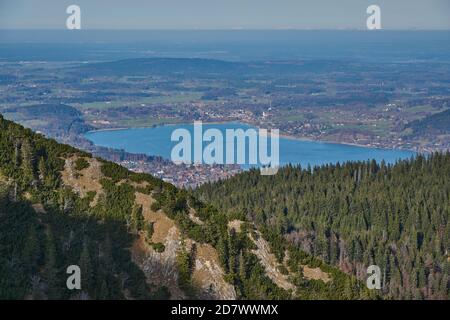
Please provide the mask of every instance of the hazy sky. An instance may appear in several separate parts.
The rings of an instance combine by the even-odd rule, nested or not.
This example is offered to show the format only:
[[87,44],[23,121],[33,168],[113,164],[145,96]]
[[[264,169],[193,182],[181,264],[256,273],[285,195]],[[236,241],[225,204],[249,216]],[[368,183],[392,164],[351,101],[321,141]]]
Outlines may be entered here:
[[367,16],[366,10],[369,5],[376,4],[381,7],[383,29],[450,29],[450,0],[68,0],[0,0],[0,29],[61,29],[65,27],[67,5],[75,4],[81,7],[83,29],[240,29],[277,29],[281,28],[312,29],[365,29]]

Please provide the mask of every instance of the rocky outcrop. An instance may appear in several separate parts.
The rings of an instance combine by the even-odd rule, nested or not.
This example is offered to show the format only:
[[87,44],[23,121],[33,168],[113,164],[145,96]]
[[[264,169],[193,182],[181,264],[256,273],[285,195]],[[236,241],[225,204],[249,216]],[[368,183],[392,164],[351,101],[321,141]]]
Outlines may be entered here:
[[95,192],[95,197],[91,203],[91,207],[97,205],[98,197],[103,193],[103,189],[100,181],[102,177],[101,168],[101,163],[97,159],[91,158],[84,158],[90,165],[86,168],[79,171],[75,169],[75,164],[78,157],[75,156],[70,158],[65,159],[64,171],[61,172],[62,180],[65,186],[69,186],[77,193],[82,197],[87,196],[88,192]]
[[268,242],[264,239],[259,231],[255,231],[257,240],[250,232],[249,235],[250,239],[254,242],[257,248],[253,252],[259,259],[261,263],[264,267],[267,275],[276,285],[286,290],[291,290],[295,292],[296,286],[290,282],[287,275],[281,273],[279,269],[281,265],[277,260],[274,254],[272,253]]
[[153,247],[147,244],[143,235],[137,240],[133,248],[133,259],[144,272],[150,284],[162,286],[166,286],[169,290],[173,299],[182,299],[186,298],[185,293],[179,288],[178,281],[178,274],[176,262],[177,254],[182,245],[189,252],[194,245],[196,247],[192,273],[192,281],[197,293],[197,297],[201,299],[236,299],[236,293],[234,287],[224,280],[224,272],[220,265],[217,251],[211,245],[205,244],[200,244],[190,239],[183,239],[179,230],[173,220],[169,219],[162,211],[155,212],[151,210],[152,197],[141,193],[136,193],[136,203],[142,206],[145,221],[153,224],[153,234],[151,240],[154,243],[161,243],[165,247],[163,252],[156,252]]

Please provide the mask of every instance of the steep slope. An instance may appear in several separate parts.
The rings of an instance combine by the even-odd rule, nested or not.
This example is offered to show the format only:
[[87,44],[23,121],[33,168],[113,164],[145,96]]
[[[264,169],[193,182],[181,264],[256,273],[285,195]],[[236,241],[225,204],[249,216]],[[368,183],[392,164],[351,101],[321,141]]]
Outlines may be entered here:
[[[304,169],[291,166],[280,169],[277,175],[270,177],[261,176],[256,169],[224,181],[202,186],[195,192],[198,198],[214,205],[223,212],[233,215],[238,212],[257,225],[263,235],[269,242],[273,251],[281,262],[285,254],[286,246],[293,246],[317,257],[362,280],[367,277],[367,266],[378,265],[382,271],[382,291],[387,297],[407,299],[448,299],[450,284],[450,153],[418,156],[414,159],[399,162],[394,166],[369,162],[357,162]],[[303,270],[304,276],[326,279],[318,270],[311,270],[310,266]]]
[[[68,146],[57,143],[0,117],[0,274],[0,298],[15,299],[156,299],[160,298],[243,299],[335,298],[343,299],[376,297],[356,280],[291,247],[286,246],[289,258],[282,262],[263,238],[267,236],[242,217],[223,214],[213,207],[200,202],[189,193],[148,175],[132,173],[117,165],[97,158]],[[66,268],[71,265],[79,265],[82,273],[82,290],[69,291],[66,286]],[[305,266],[321,269],[331,280],[303,276]]]

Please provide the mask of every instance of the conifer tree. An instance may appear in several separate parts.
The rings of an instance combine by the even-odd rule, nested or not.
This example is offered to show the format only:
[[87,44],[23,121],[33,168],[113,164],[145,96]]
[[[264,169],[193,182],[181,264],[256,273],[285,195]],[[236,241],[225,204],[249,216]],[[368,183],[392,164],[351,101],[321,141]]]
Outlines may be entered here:
[[59,280],[59,271],[57,263],[57,254],[54,236],[51,228],[49,228],[47,232],[46,250],[45,255],[44,278],[47,288],[46,292],[49,299],[56,299],[60,298],[60,294],[61,284]]
[[25,183],[29,184],[33,182],[34,178],[34,153],[33,148],[31,142],[27,139],[26,139],[22,142],[21,149],[21,167],[23,175],[23,179]]
[[91,260],[89,246],[89,242],[87,237],[84,237],[83,242],[82,248],[80,256],[79,265],[81,272],[81,288],[84,292],[88,292],[92,289],[93,281],[93,274],[94,276],[93,267]]

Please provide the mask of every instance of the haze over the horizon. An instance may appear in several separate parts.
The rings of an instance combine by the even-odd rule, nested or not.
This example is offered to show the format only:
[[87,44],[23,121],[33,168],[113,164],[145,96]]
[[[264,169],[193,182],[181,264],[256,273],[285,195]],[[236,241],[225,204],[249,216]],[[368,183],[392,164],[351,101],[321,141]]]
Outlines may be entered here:
[[67,16],[66,9],[69,5],[75,4],[80,6],[82,11],[82,29],[259,29],[365,29],[367,16],[366,10],[369,5],[375,4],[381,7],[383,29],[450,29],[450,0],[444,0],[309,0],[139,0],[120,1],[115,0],[0,0],[0,29],[64,29]]

